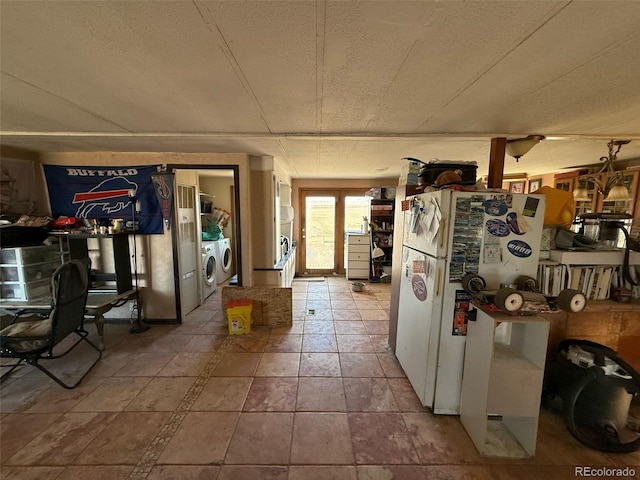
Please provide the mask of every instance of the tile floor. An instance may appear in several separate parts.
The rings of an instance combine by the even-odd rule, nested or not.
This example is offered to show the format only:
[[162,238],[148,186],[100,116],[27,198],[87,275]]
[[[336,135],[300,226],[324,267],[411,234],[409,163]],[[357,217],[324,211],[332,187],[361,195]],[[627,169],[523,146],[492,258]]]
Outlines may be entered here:
[[[329,278],[322,282],[295,282],[293,288],[294,325],[290,328],[255,327],[250,335],[229,336],[221,314],[220,289],[180,325],[155,324],[144,334],[129,334],[127,324],[109,323],[105,327],[107,347],[102,360],[76,390],[65,390],[31,367],[24,367],[2,384],[0,395],[1,479],[66,480],[170,479],[199,480],[290,480],[537,479],[549,480],[575,478],[575,466],[633,466],[640,473],[640,454],[610,455],[585,448],[569,435],[559,416],[542,410],[535,459],[513,460],[480,457],[456,416],[434,416],[421,406],[387,344],[389,284],[368,284],[362,293],[353,293],[344,278]],[[81,353],[73,359],[57,367],[70,372]]]

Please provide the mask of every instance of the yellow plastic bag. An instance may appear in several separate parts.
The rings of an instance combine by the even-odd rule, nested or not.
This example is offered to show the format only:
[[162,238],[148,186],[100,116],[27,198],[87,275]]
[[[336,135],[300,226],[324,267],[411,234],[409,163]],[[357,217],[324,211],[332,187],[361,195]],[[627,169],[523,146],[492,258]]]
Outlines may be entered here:
[[544,186],[532,193],[538,194],[542,194],[546,196],[546,205],[544,221],[544,226],[558,226],[566,228],[570,228],[575,217],[576,205],[572,192],[565,191],[547,186]]

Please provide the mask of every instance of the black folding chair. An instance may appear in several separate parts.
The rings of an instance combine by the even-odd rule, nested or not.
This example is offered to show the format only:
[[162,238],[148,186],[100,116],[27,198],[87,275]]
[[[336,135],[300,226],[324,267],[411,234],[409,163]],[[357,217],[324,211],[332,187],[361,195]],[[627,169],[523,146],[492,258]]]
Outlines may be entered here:
[[[30,315],[26,318],[23,313],[18,313],[11,324],[0,330],[0,358],[18,359],[16,363],[2,366],[9,368],[0,378],[4,378],[25,362],[38,368],[64,388],[73,389],[80,383],[101,358],[102,353],[98,347],[88,339],[88,333],[84,328],[84,318],[89,287],[89,280],[87,263],[77,260],[69,260],[59,267],[52,275],[52,289],[53,307],[48,316]],[[82,342],[85,342],[97,352],[97,357],[89,366],[81,377],[74,384],[67,384],[42,365],[39,361],[62,358]],[[54,348],[72,333],[80,337],[61,353],[54,353]]]

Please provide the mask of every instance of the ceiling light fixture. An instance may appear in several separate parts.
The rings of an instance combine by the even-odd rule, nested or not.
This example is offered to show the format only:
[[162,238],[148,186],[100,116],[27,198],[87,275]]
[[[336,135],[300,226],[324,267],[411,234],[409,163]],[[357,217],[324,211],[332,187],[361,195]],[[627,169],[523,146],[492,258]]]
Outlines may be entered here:
[[542,135],[530,135],[524,138],[507,140],[506,146],[506,150],[507,154],[508,154],[516,159],[516,163],[523,156],[527,153],[537,144],[546,138]]
[[[578,179],[579,183],[578,187],[573,192],[573,196],[576,201],[591,201],[586,186],[586,182],[591,182],[596,186],[599,193],[604,196],[606,201],[624,201],[629,200],[629,194],[627,189],[623,184],[623,175],[621,171],[615,171],[613,164],[617,159],[617,155],[623,145],[630,143],[630,140],[612,140],[607,143],[608,149],[608,156],[600,157],[600,161],[605,162],[600,170],[594,173],[582,175]],[[605,174],[604,178],[601,174]]]

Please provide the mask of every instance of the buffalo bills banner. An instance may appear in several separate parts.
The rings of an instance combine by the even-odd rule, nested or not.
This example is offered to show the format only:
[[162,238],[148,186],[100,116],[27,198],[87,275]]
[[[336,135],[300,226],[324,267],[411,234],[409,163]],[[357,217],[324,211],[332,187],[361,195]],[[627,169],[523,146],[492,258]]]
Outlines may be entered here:
[[[53,217],[64,216],[86,219],[105,219],[122,218],[125,225],[131,225],[134,218],[137,225],[136,233],[145,234],[163,234],[162,212],[151,177],[158,170],[157,166],[97,167],[63,166],[43,165],[44,169]],[[134,213],[136,201],[140,206]]]
[[161,207],[162,215],[167,229],[170,229],[171,208],[174,179],[174,174],[169,172],[160,172],[150,175],[156,190],[156,194]]

